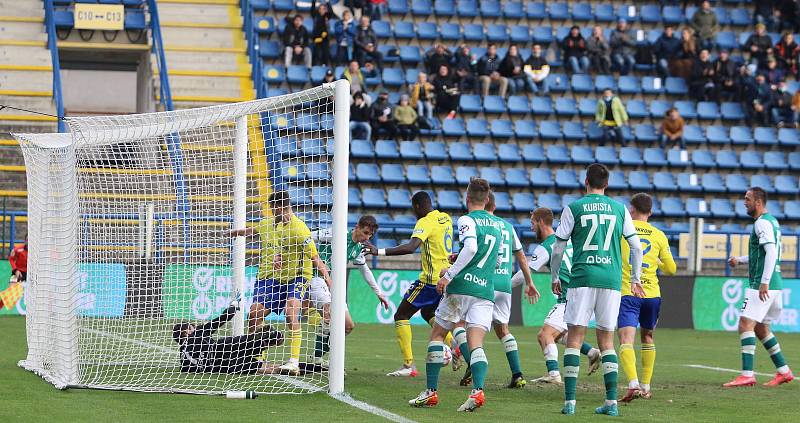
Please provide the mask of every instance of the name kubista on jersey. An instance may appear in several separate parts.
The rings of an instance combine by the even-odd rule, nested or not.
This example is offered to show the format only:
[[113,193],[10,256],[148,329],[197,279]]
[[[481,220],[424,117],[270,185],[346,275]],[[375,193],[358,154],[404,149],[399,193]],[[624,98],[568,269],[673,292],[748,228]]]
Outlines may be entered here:
[[502,238],[501,230],[505,226],[486,211],[476,210],[458,219],[458,226],[461,243],[470,238],[475,238],[478,246],[477,252],[471,260],[458,274],[453,277],[446,290],[447,294],[461,294],[484,299],[494,302],[494,281],[499,263],[498,259]]

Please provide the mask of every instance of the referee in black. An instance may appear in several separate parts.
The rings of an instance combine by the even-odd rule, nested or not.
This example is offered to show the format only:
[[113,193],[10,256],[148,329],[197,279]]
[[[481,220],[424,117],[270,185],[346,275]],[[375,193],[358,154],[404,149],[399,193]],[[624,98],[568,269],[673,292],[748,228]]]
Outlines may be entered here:
[[284,339],[283,334],[267,325],[263,326],[260,330],[246,335],[223,337],[214,340],[213,334],[224,324],[232,319],[239,308],[239,301],[235,300],[220,316],[200,326],[187,322],[176,323],[173,327],[173,338],[180,348],[181,372],[196,373],[216,373],[245,374],[268,373],[265,364],[256,358],[268,347],[281,345]]

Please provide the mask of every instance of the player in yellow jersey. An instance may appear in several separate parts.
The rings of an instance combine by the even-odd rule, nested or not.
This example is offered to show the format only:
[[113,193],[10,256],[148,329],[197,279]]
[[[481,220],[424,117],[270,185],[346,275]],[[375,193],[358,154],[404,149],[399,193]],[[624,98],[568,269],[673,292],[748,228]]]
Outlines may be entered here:
[[[412,254],[421,247],[421,272],[418,280],[409,288],[394,315],[397,338],[403,358],[403,365],[396,371],[389,373],[388,376],[414,377],[417,373],[412,350],[412,333],[409,320],[418,310],[426,321],[431,322],[442,295],[437,292],[436,285],[439,280],[440,271],[450,266],[448,259],[453,247],[453,222],[448,214],[433,209],[431,198],[426,191],[418,191],[412,197],[412,208],[418,220],[408,242],[396,247],[378,250],[373,245],[366,248],[370,254],[382,256],[391,256]],[[448,334],[446,342],[452,342],[452,336]]]
[[299,361],[302,338],[300,323],[300,314],[303,301],[307,298],[308,284],[313,275],[312,263],[330,288],[331,280],[326,266],[319,256],[310,231],[304,222],[294,214],[290,202],[289,193],[280,189],[269,196],[269,206],[273,216],[263,218],[255,227],[231,230],[230,236],[245,236],[258,234],[261,243],[260,260],[253,296],[253,302],[250,308],[248,326],[251,333],[258,329],[263,323],[263,319],[272,312],[278,313],[284,311],[288,328],[288,343],[290,347],[290,359],[276,370],[282,373],[295,375],[299,374]]
[[[642,245],[643,253],[641,281],[644,293],[642,298],[633,295],[631,291],[630,276],[631,266],[628,260],[623,260],[622,275],[622,295],[618,318],[618,331],[620,342],[620,362],[629,382],[627,393],[620,401],[629,402],[638,397],[649,399],[651,395],[650,386],[656,354],[653,335],[658,320],[661,303],[660,292],[657,270],[667,275],[673,275],[676,271],[676,264],[672,256],[665,234],[648,222],[652,209],[653,200],[647,193],[637,193],[631,199],[630,214]],[[638,378],[636,368],[636,360],[633,346],[637,326],[640,326],[642,371],[641,384]],[[622,243],[621,257],[628,257],[630,253],[627,243]]]

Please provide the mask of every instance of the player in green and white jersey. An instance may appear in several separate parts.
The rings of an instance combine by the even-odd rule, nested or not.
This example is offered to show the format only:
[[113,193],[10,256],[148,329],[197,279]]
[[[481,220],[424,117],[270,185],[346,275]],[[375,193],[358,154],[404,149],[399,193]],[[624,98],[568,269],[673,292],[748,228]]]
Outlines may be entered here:
[[473,178],[467,189],[466,200],[469,213],[459,218],[457,225],[462,247],[454,263],[441,273],[436,289],[444,295],[435,313],[435,319],[428,347],[426,366],[427,389],[408,402],[414,407],[435,406],[438,402],[437,388],[440,370],[444,363],[445,335],[463,320],[467,326],[467,341],[470,351],[470,364],[473,374],[473,389],[467,400],[458,411],[473,411],[484,404],[483,390],[488,364],[483,348],[483,339],[491,325],[494,306],[494,282],[495,272],[499,265],[499,252],[502,239],[500,223],[485,210],[490,189],[489,183],[485,179]]
[[732,381],[722,385],[726,387],[753,386],[756,382],[753,370],[757,335],[769,353],[777,371],[775,377],[764,385],[773,387],[793,381],[794,377],[784,358],[777,340],[770,330],[770,323],[780,317],[783,305],[781,265],[781,232],[779,222],[766,210],[767,194],[761,187],[753,187],[746,192],[744,203],[748,214],[755,219],[752,232],[750,236],[748,256],[730,257],[729,262],[731,266],[749,263],[749,286],[746,290],[738,327],[741,343],[742,373]]
[[[508,388],[520,388],[525,386],[526,382],[521,369],[518,347],[515,337],[510,332],[508,323],[510,319],[512,300],[512,286],[511,279],[513,272],[514,264],[511,259],[512,254],[520,269],[520,283],[524,280],[526,296],[533,305],[538,300],[540,295],[533,284],[529,268],[525,265],[526,261],[522,245],[512,224],[505,220],[494,215],[496,204],[494,194],[490,192],[485,210],[501,223],[502,243],[500,249],[500,265],[495,272],[494,285],[495,292],[493,317],[492,322],[496,335],[503,345],[512,375]],[[462,325],[453,330],[454,341],[463,357],[468,361],[470,357],[466,337],[466,332]],[[461,381],[462,387],[471,384],[471,371],[469,367]],[[456,361],[453,360],[455,370]]]
[[[563,384],[558,363],[558,350],[556,341],[566,345],[567,333],[567,326],[564,320],[567,287],[569,283],[573,252],[572,244],[568,242],[563,255],[563,259],[559,273],[562,289],[561,294],[557,295],[556,302],[548,314],[538,334],[538,340],[543,353],[548,374],[531,381],[535,383],[552,384]],[[556,240],[553,228],[554,215],[550,208],[538,208],[531,213],[531,228],[537,235],[539,243],[528,263],[528,267],[534,271],[538,271],[542,268],[549,265],[552,252],[552,246]],[[589,376],[596,371],[600,363],[600,351],[584,341],[579,351],[589,358]],[[512,279],[512,284],[516,285],[522,281],[522,275],[519,270]]]
[[[367,263],[363,253],[364,243],[373,237],[378,228],[377,220],[372,216],[366,215],[360,218],[354,229],[348,231],[347,236],[346,256],[348,261],[357,266],[365,280],[375,293],[385,310],[389,310],[389,305]],[[316,336],[314,355],[314,363],[318,365],[327,366],[322,356],[330,349],[328,344],[331,295],[329,287],[324,278],[316,274],[311,280],[309,295],[310,305],[322,313],[323,321]],[[331,264],[333,234],[329,227],[312,232],[311,237],[316,242],[319,255],[328,269],[332,269]],[[349,335],[355,326],[348,310],[346,310],[345,319],[345,333]]]
[[622,267],[621,244],[623,238],[629,243],[631,254],[631,288],[634,295],[643,296],[641,281],[642,248],[630,213],[624,205],[604,195],[608,183],[609,171],[603,164],[593,164],[588,166],[585,179],[586,195],[570,204],[562,212],[560,222],[555,234],[557,239],[552,248],[550,264],[553,293],[561,294],[560,266],[567,243],[571,239],[573,247],[573,258],[565,315],[569,334],[564,355],[565,404],[561,412],[565,414],[574,414],[577,379],[579,370],[579,350],[584,340],[587,327],[593,313],[596,319],[597,339],[600,350],[606,394],[605,404],[594,411],[598,414],[618,415],[617,404],[617,375],[618,361],[614,346],[614,337],[619,311]]

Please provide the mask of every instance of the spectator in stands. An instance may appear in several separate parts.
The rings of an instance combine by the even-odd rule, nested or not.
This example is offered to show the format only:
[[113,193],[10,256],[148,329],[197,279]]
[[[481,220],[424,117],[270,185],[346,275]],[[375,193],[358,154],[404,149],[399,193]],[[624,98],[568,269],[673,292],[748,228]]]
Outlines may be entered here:
[[749,36],[744,46],[744,51],[748,51],[750,54],[750,61],[761,67],[765,66],[767,55],[772,54],[772,40],[766,32],[765,25],[760,23],[755,25],[755,32]]
[[587,54],[589,58],[591,67],[593,69],[600,74],[609,74],[611,61],[610,56],[610,46],[608,42],[605,38],[603,30],[600,26],[595,26],[592,31],[592,35],[586,42]]
[[657,70],[660,77],[665,78],[670,76],[670,61],[680,57],[682,45],[681,40],[674,35],[674,29],[671,25],[667,25],[662,33],[656,41],[654,45],[654,51],[657,62]]
[[367,60],[371,60],[376,64],[379,69],[382,68],[382,62],[383,56],[378,50],[378,40],[374,31],[371,27],[370,17],[366,16],[361,16],[358,28],[357,27],[354,39],[355,49],[355,57],[359,64],[364,64]]
[[412,107],[416,108],[417,112],[420,117],[424,117],[429,120],[433,120],[433,105],[431,101],[434,95],[434,86],[428,81],[427,74],[423,72],[420,72],[417,77],[417,81],[411,88],[411,92],[410,103]]
[[327,66],[331,65],[330,46],[329,24],[331,20],[338,19],[333,12],[329,3],[323,3],[315,8],[316,0],[312,0],[311,9],[311,14],[314,22],[313,29],[313,41],[314,45],[313,54],[313,64]]
[[666,147],[668,143],[679,145],[681,149],[685,149],[685,142],[683,138],[683,134],[685,125],[684,119],[680,115],[676,107],[671,107],[666,113],[661,125],[660,131],[661,135],[660,140],[660,145],[662,149]]
[[681,37],[681,48],[677,57],[674,58],[670,63],[670,75],[680,77],[685,79],[689,77],[695,60],[697,57],[697,45],[691,29],[687,28],[682,30]]
[[448,113],[448,119],[454,118],[460,101],[460,93],[458,79],[450,73],[448,66],[442,65],[433,81],[434,90],[436,101],[436,110],[440,113]]
[[300,15],[296,15],[284,30],[282,39],[285,49],[284,61],[287,68],[298,59],[301,59],[307,68],[311,68],[312,64],[312,53],[310,47],[310,43],[308,31],[303,25],[303,17]]
[[526,83],[526,76],[523,70],[523,61],[519,53],[518,47],[514,44],[510,45],[506,55],[503,59],[500,65],[500,74],[508,79],[511,93],[513,95],[518,93],[524,91]]
[[425,54],[423,59],[427,73],[435,74],[441,65],[445,65],[450,66],[453,59],[451,53],[444,45],[437,43],[429,50]]
[[786,82],[781,81],[777,86],[773,86],[771,110],[773,122],[779,129],[786,125],[790,125],[794,124],[794,114],[792,108],[792,95],[788,92]]
[[373,20],[381,20],[382,16],[387,13],[387,0],[366,0],[366,10],[363,12],[366,14]]
[[620,98],[614,95],[613,91],[609,87],[603,91],[603,96],[597,103],[597,107],[595,117],[595,121],[603,131],[603,135],[600,145],[603,146],[610,139],[612,131],[618,145],[624,145],[625,141],[622,131],[622,127],[628,123],[629,118],[626,110]]
[[746,98],[747,124],[751,125],[755,124],[763,126],[768,125],[770,121],[769,112],[772,100],[772,91],[763,74],[758,74],[755,78],[755,83],[754,90],[748,90],[749,98]]
[[394,119],[393,109],[394,109],[388,99],[389,97],[388,92],[384,90],[385,91],[380,92],[378,99],[370,106],[370,117],[373,133],[377,137],[384,135],[390,139],[396,139],[397,131],[396,123]]
[[370,108],[365,101],[361,92],[356,92],[353,96],[353,101],[350,107],[350,127],[351,139],[358,139],[355,133],[363,132],[363,139],[371,140],[372,129],[370,125]]
[[527,77],[527,82],[528,88],[532,93],[537,94],[541,92],[542,95],[549,95],[549,84],[547,80],[550,70],[549,64],[543,56],[541,45],[534,43],[531,55],[525,63],[524,67],[524,71]]
[[[470,52],[470,47],[462,44],[458,49],[454,58],[454,63],[455,77],[458,79],[461,92],[474,92],[477,87],[477,81],[476,77],[478,60],[476,56]],[[439,74],[439,69],[436,69],[436,74]]]
[[363,74],[357,61],[356,60],[352,60],[344,71],[342,77],[346,79],[350,82],[350,88],[351,94],[359,92],[365,92],[366,90],[365,79]]
[[710,60],[710,54],[708,50],[702,49],[699,56],[695,61],[689,81],[690,93],[693,98],[700,101],[709,101],[715,98],[715,74],[714,65]]
[[400,98],[399,102],[393,113],[393,117],[397,125],[397,129],[399,134],[403,140],[414,140],[417,136],[419,132],[417,122],[418,114],[410,104],[409,95],[403,94]]
[[713,67],[714,71],[714,81],[717,92],[715,97],[717,102],[726,101],[732,101],[737,100],[738,89],[737,82],[740,73],[739,68],[730,58],[728,50],[722,50],[718,58],[714,63]]
[[351,13],[351,15],[355,15],[356,11],[359,11],[363,16],[363,10],[366,6],[367,0],[344,0],[344,6],[348,8]]
[[716,12],[713,10],[709,1],[703,1],[702,5],[694,14],[691,18],[690,23],[691,28],[693,29],[698,40],[698,43],[702,49],[709,49],[713,48],[716,35],[719,28]]
[[326,72],[323,78],[323,83],[331,83],[335,82],[336,79],[333,70],[329,68]]
[[584,73],[588,73],[590,64],[590,60],[587,56],[587,51],[586,42],[582,35],[578,26],[572,26],[569,33],[561,42],[561,47],[563,52],[562,56],[572,72],[577,74]]
[[796,128],[800,126],[800,90],[797,90],[792,97],[792,104],[791,108],[793,112],[793,121]]
[[351,10],[345,10],[342,14],[342,19],[337,21],[335,25],[335,32],[337,44],[337,63],[343,65],[348,63],[354,58],[353,54],[355,31],[356,33],[356,25]]
[[756,23],[765,25],[770,31],[774,31],[779,25],[779,16],[776,16],[776,8],[775,8],[777,0],[764,0],[755,2],[753,19]]
[[800,48],[794,40],[793,34],[790,32],[785,32],[779,42],[775,45],[774,50],[775,55],[779,63],[779,67],[783,70],[785,74],[791,74],[796,76],[798,73],[797,59],[798,61],[798,53],[800,53]]
[[768,84],[772,85],[776,85],[784,80],[784,74],[782,70],[777,66],[777,62],[775,58],[770,55],[767,60],[767,64],[766,69],[762,69],[760,73],[764,74],[766,80]]
[[362,71],[364,78],[368,79],[375,78],[379,78],[379,72],[375,65],[371,60],[367,60],[364,64]]
[[501,97],[505,97],[508,86],[508,79],[500,74],[500,60],[497,54],[497,46],[494,44],[490,44],[486,53],[479,61],[477,65],[478,74],[481,84],[481,94],[484,98],[489,94],[491,87],[498,87],[498,93]]
[[634,57],[636,45],[636,40],[635,35],[632,30],[628,28],[626,19],[619,19],[617,26],[611,33],[609,42],[611,49],[613,62],[619,70],[620,75],[627,75],[633,68],[636,62]]
[[740,68],[740,73],[738,82],[739,90],[739,100],[744,103],[744,108],[746,109],[750,108],[750,101],[756,97],[757,87],[755,76],[757,72],[757,66],[754,64],[749,64]]

